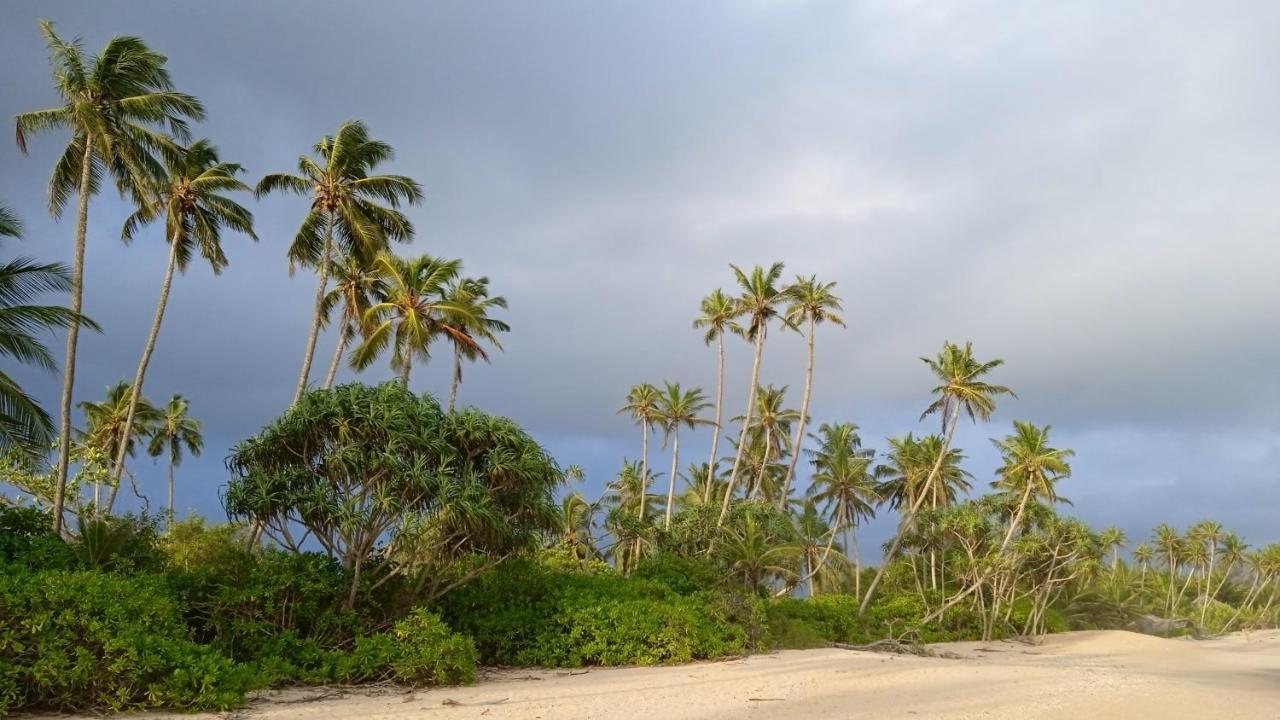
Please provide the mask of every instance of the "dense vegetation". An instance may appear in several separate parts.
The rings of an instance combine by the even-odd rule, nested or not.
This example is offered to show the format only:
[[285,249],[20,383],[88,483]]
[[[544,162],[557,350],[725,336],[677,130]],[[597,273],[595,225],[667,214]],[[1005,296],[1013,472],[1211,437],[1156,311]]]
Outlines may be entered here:
[[[782,264],[731,269],[736,291],[715,290],[703,299],[694,325],[716,352],[716,394],[672,381],[631,387],[620,410],[640,426],[639,446],[596,500],[563,489],[583,472],[559,465],[519,424],[456,403],[464,361],[488,360],[508,326],[493,314],[507,306],[485,278],[463,276],[461,260],[391,255],[389,247],[415,234],[402,208],[423,198],[413,178],[378,172],[394,153],[359,121],[346,122],[299,159],[296,174],[269,174],[253,188],[257,197],[288,191],[309,200],[287,261],[317,271],[318,287],[294,398],[279,418],[229,451],[224,524],[175,517],[176,471],[185,455],[204,451],[202,428],[182,394],[155,405],[142,392],[174,277],[198,254],[218,272],[229,263],[220,243],[226,230],[254,239],[252,214],[230,196],[251,189],[208,141],[191,139],[188,123],[205,117],[198,99],[175,90],[163,57],[136,38],[115,38],[94,58],[44,25],[61,105],[17,117],[18,145],[37,133],[66,129],[70,136],[49,185],[54,216],[77,198],[73,268],[19,259],[0,266],[0,355],[51,372],[58,369],[43,334],[68,329],[58,423],[6,373],[0,373],[0,479],[20,492],[0,502],[0,713],[21,709],[227,708],[254,689],[296,683],[396,681],[422,685],[468,682],[479,663],[560,666],[672,663],[760,651],[894,638],[919,642],[1040,634],[1070,628],[1126,628],[1145,615],[1185,620],[1190,632],[1212,633],[1280,624],[1280,545],[1256,548],[1210,520],[1181,532],[1164,525],[1135,546],[1116,528],[1098,531],[1061,514],[1073,452],[1054,445],[1050,426],[1020,421],[992,441],[1002,457],[988,494],[971,494],[977,482],[954,438],[960,422],[986,423],[1013,391],[994,382],[1002,361],[979,361],[971,345],[946,344],[924,363],[935,385],[920,417],[937,429],[887,438],[879,450],[866,446],[852,421],[810,422],[818,333],[844,326],[835,283],[802,276],[785,283]],[[89,201],[108,177],[137,207],[120,232],[126,241],[152,231],[170,246],[157,304],[133,379],[112,386],[103,400],[73,403],[78,329],[97,329],[81,308]],[[789,404],[787,387],[760,384],[770,331],[799,332],[807,349],[799,407]],[[453,352],[447,403],[410,391],[411,373],[442,340]],[[726,340],[743,338],[752,359],[743,415],[725,418]],[[127,463],[141,450],[165,459],[169,502],[154,516]],[[884,511],[897,514],[897,529],[874,568],[861,565],[857,530]],[[342,362],[360,371],[386,356],[398,379],[378,386],[334,383]],[[313,384],[311,368],[321,331],[331,322],[338,336],[325,379]],[[704,428],[712,434],[710,455],[689,464],[680,440]],[[117,494],[126,483],[144,502],[141,516],[116,513]],[[16,214],[0,207],[0,237],[22,233]],[[37,304],[41,294],[66,292],[70,307]]]

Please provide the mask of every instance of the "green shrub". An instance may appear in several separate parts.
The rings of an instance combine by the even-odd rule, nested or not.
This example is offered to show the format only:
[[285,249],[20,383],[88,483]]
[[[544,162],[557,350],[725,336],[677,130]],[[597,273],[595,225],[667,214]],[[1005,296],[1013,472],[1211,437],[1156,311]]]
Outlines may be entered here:
[[668,552],[660,552],[642,559],[631,574],[635,579],[656,581],[683,595],[693,594],[699,591],[719,587],[723,582],[723,572],[712,562],[702,557],[687,557]]
[[391,681],[423,686],[469,683],[474,679],[478,657],[474,644],[470,638],[451,631],[436,614],[420,607],[395,624],[394,631],[359,637],[352,652],[331,652],[327,658],[326,681],[349,683]]
[[80,562],[71,547],[52,531],[52,522],[50,514],[34,507],[0,504],[0,565],[9,564],[32,570],[64,570],[78,567]]
[[93,570],[81,571],[6,572],[0,580],[0,658],[0,713],[19,709],[102,710],[154,707],[189,709],[223,709],[242,703],[246,691],[254,685],[252,670],[238,666],[215,649],[192,642],[179,613],[177,603],[161,582],[145,576],[128,577]]

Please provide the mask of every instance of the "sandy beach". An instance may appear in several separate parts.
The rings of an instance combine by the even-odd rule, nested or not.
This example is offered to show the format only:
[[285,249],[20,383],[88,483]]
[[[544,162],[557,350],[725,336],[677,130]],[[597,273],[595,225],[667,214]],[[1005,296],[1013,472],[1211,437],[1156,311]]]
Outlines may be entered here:
[[270,720],[315,720],[404,718],[511,719],[617,718],[621,720],[706,720],[724,718],[996,718],[1088,718],[1094,720],[1149,718],[1280,718],[1280,631],[1234,635],[1213,640],[1161,639],[1122,631],[1094,631],[1052,635],[1036,646],[1018,642],[960,643],[933,646],[957,657],[926,658],[834,649],[787,651],[737,660],[669,667],[546,671],[512,670],[490,671],[474,686],[431,690],[315,688],[270,692],[232,715]]

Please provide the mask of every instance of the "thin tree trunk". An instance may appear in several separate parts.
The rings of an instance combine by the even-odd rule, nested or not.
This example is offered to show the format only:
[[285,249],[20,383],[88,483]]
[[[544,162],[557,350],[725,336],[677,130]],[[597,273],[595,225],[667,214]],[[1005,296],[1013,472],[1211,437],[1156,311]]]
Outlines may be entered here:
[[155,348],[167,305],[177,260],[177,238],[171,238],[168,261],[152,323],[135,375],[131,389],[129,403],[119,440],[119,445],[114,462],[112,477],[114,484],[106,507],[107,514],[111,513],[123,473],[126,455],[137,409],[142,393],[143,384],[146,371]]
[[717,522],[717,528],[721,527],[728,513],[729,506],[735,486],[738,472],[746,443],[746,430],[751,423],[756,397],[765,331],[762,327],[756,338],[752,371],[748,397],[747,407],[737,445],[734,462],[726,489],[722,507]]
[[860,555],[856,532],[856,526],[851,524],[849,528],[849,538],[850,542],[849,546],[854,569],[855,597],[861,597],[861,586],[860,577],[861,573],[860,560]]
[[[647,463],[648,450],[649,426],[648,418],[642,418],[642,449],[641,482],[640,507],[638,511],[638,518],[642,523],[645,518],[647,501],[649,477]],[[637,540],[637,550],[639,548]]]
[[1210,545],[1210,554],[1207,572],[1204,579],[1204,583],[1202,591],[1200,626],[1203,627],[1206,618],[1208,605],[1209,595],[1208,591],[1211,586],[1216,554],[1216,540],[1211,540]]
[[763,494],[763,486],[769,462],[769,452],[772,439],[772,430],[771,426],[766,426],[765,431],[762,458],[759,467],[756,479],[748,495],[748,499],[754,498]]
[[349,340],[349,326],[344,326],[341,330],[337,345],[327,372],[324,384],[324,389],[331,389],[335,380],[337,371]]
[[710,500],[716,474],[718,443],[721,431],[723,400],[723,381],[725,364],[724,343],[723,332],[718,337],[718,359],[716,409],[710,455],[708,463],[710,477],[703,498],[704,504]]
[[1029,501],[1031,490],[1031,486],[1029,483],[1026,489],[1025,489],[1016,514],[1011,518],[1009,528],[1002,542],[1000,549],[999,554],[1003,554],[1007,549],[1012,539],[1013,534],[1017,525],[1021,522],[1021,518]]
[[175,514],[175,492],[174,471],[173,454],[170,455],[168,466],[168,489],[167,512],[166,531],[171,530]]
[[311,327],[295,394],[291,407],[299,402],[307,387],[309,379],[309,375],[319,334],[322,317],[322,310],[329,274],[333,240],[333,212],[330,210],[326,230],[325,238],[318,270],[318,283]]
[[815,335],[816,325],[814,317],[810,314],[808,326],[807,351],[807,362],[804,392],[798,425],[792,448],[793,455],[784,479],[782,491],[778,503],[779,509],[784,509],[789,490],[795,474],[801,452],[810,404],[815,354]]
[[678,468],[679,450],[679,433],[677,428],[673,435],[673,446],[672,465],[667,496],[667,500],[665,514],[664,529],[669,531],[671,527],[672,514],[674,498],[675,480]]
[[400,375],[399,379],[403,388],[408,389],[412,362],[410,357],[406,357],[400,369]]
[[462,371],[460,347],[456,345],[454,347],[454,357],[453,372],[447,408],[449,412],[453,411],[455,406],[457,391],[462,379]]
[[73,393],[78,338],[83,297],[84,260],[87,232],[88,208],[93,152],[93,141],[91,135],[86,134],[82,160],[81,173],[78,191],[77,222],[74,249],[71,288],[70,320],[68,327],[64,372],[60,401],[61,414],[59,431],[58,458],[54,488],[53,527],[55,534],[62,535],[66,487],[70,458],[72,397]]

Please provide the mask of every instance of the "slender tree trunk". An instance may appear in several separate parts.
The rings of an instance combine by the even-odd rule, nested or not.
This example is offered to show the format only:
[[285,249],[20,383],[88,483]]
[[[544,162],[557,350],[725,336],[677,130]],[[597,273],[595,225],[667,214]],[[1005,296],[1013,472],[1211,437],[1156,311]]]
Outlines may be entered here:
[[671,527],[672,514],[674,498],[675,480],[678,469],[679,451],[679,433],[677,428],[673,434],[673,445],[672,466],[669,481],[665,514],[664,529],[669,531]]
[[1021,518],[1029,501],[1031,492],[1031,486],[1029,483],[1026,489],[1025,489],[1017,511],[1010,521],[1010,525],[1002,542],[1000,549],[999,554],[1003,554],[1007,549],[1012,539],[1016,527],[1021,522]]
[[757,392],[765,329],[761,328],[756,337],[750,387],[748,397],[747,407],[737,445],[734,462],[717,522],[717,528],[721,527],[728,513],[729,506],[734,490],[737,476],[746,443],[746,430],[751,423]]
[[1210,554],[1207,572],[1204,578],[1204,585],[1202,591],[1200,626],[1203,627],[1206,619],[1209,597],[1209,588],[1211,587],[1216,555],[1216,540],[1211,540],[1210,545]]
[[723,400],[723,383],[725,364],[724,343],[723,332],[717,338],[718,349],[717,388],[715,417],[710,455],[708,463],[710,477],[704,495],[704,503],[710,500],[716,474],[718,443],[721,431]]
[[337,371],[349,340],[349,325],[345,325],[341,330],[337,344],[327,372],[324,384],[324,389],[331,389],[335,380]]
[[453,372],[450,391],[448,401],[448,411],[452,412],[454,410],[458,388],[462,380],[462,369],[460,347],[456,345],[454,347],[454,355]]
[[83,297],[84,260],[87,232],[88,211],[93,152],[93,138],[86,133],[78,192],[77,221],[74,249],[71,288],[70,320],[68,327],[64,372],[60,401],[61,414],[59,431],[58,458],[54,488],[53,526],[55,534],[62,534],[65,495],[70,459],[72,398],[73,393],[77,348]]
[[816,325],[814,317],[810,315],[808,323],[807,354],[807,361],[804,392],[798,425],[792,448],[793,455],[784,479],[782,491],[778,501],[778,509],[784,509],[786,501],[797,467],[801,452],[810,404],[815,354],[815,335]]
[[412,361],[410,357],[405,357],[401,367],[399,379],[402,386],[408,390],[410,377]]
[[152,323],[134,378],[130,393],[130,399],[119,439],[119,447],[116,454],[112,473],[113,485],[107,505],[107,514],[111,513],[123,473],[126,455],[137,409],[142,393],[145,374],[156,345],[168,301],[177,260],[177,238],[171,238],[169,256]]
[[[889,564],[895,556],[901,545],[906,530],[910,525],[928,493],[922,492],[903,518],[879,567],[859,607],[859,616],[864,615]],[[959,410],[959,403],[953,401],[950,420],[943,423],[947,428],[939,455],[925,482],[926,488],[933,483],[949,451],[952,442]]]
[[170,454],[168,466],[168,489],[167,510],[166,531],[171,530],[175,515],[175,488],[173,454]]
[[849,528],[849,550],[853,564],[854,572],[855,597],[861,597],[861,580],[860,554],[856,532],[856,526],[851,524]]
[[324,243],[318,271],[318,283],[314,307],[313,317],[295,394],[291,407],[299,402],[308,385],[310,371],[320,330],[324,297],[327,289],[333,242],[333,212],[329,210]]
[[771,426],[766,426],[765,431],[763,449],[761,462],[758,469],[757,477],[748,494],[748,499],[754,498],[763,494],[763,488],[765,477],[769,462],[769,452],[772,439],[772,430]]
[[649,423],[648,418],[642,418],[642,448],[641,481],[640,507],[638,513],[638,518],[642,523],[645,518],[647,501],[649,476],[647,464],[649,432]]

